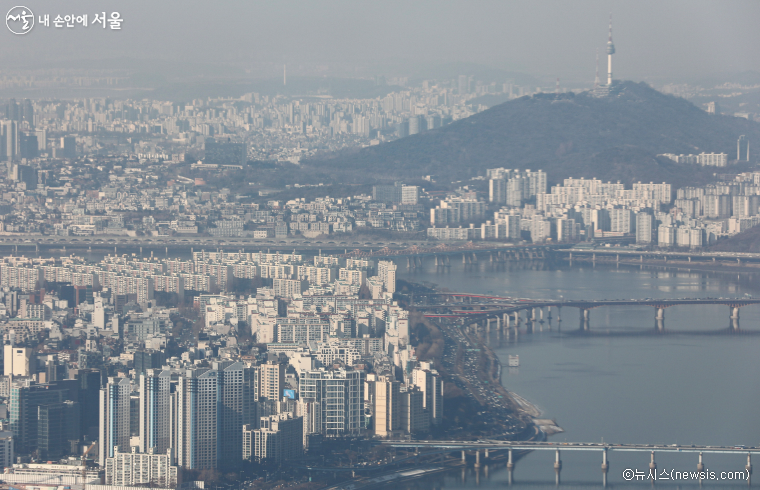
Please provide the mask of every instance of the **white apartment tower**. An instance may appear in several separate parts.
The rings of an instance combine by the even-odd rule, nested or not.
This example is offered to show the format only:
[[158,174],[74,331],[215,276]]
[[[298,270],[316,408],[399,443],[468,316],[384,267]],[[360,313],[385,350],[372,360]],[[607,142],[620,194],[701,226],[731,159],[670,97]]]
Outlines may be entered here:
[[157,453],[165,454],[171,446],[170,373],[171,372],[149,369],[139,379],[139,422],[140,452],[147,454],[151,448]]
[[219,386],[219,373],[214,370],[205,371],[199,370],[189,370],[179,379],[178,390],[177,411],[178,415],[177,424],[177,452],[178,466],[189,469],[211,469],[217,467],[217,442],[218,438],[217,429]]
[[109,377],[107,384],[100,390],[99,419],[99,464],[104,467],[106,459],[114,456],[114,447],[119,447],[125,450],[130,446],[130,405],[131,383],[128,378]]

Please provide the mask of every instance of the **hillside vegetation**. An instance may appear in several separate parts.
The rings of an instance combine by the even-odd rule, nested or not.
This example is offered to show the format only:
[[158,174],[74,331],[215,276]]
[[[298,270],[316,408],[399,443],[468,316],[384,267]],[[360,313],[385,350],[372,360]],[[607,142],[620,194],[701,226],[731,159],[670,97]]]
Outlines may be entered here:
[[[424,175],[433,175],[443,181],[458,181],[485,174],[485,169],[497,167],[542,170],[548,172],[550,181],[557,182],[566,177],[600,178],[628,184],[639,181],[670,182],[675,186],[704,184],[714,179],[713,173],[727,171],[712,167],[704,168],[677,164],[655,155],[662,153],[724,152],[735,158],[737,138],[744,133],[753,145],[760,144],[760,124],[740,118],[708,114],[684,99],[663,94],[642,83],[622,82],[619,95],[607,98],[595,98],[588,94],[541,94],[509,101],[441,128],[364,149],[341,152],[304,162],[304,171],[349,183],[385,182],[418,179]],[[746,167],[739,165],[730,170],[741,170]]]

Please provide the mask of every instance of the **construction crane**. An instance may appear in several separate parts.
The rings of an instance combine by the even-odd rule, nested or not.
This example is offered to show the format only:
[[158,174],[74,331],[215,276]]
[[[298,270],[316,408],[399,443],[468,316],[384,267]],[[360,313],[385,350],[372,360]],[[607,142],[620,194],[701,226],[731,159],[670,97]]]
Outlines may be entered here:
[[94,441],[84,452],[82,455],[81,459],[82,473],[82,484],[84,485],[86,482],[86,458],[90,451],[94,448],[98,441]]

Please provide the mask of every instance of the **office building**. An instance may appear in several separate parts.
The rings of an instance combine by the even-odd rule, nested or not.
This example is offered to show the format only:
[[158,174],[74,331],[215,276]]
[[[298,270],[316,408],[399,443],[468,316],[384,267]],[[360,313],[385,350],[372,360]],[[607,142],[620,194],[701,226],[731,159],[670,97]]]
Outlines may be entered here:
[[15,383],[11,386],[9,406],[10,410],[9,422],[10,428],[13,433],[16,453],[27,454],[38,448],[38,422],[40,406],[59,405],[65,400],[66,390],[58,389],[55,385],[43,384],[31,384],[27,386]]
[[30,376],[31,374],[30,365],[32,349],[28,347],[15,347],[9,344],[5,344],[3,352],[4,357],[3,361],[4,365],[4,375],[25,376]]
[[162,368],[165,362],[165,352],[154,350],[142,350],[134,352],[133,357],[133,363],[136,374],[139,375],[144,374],[149,368],[154,370]]
[[260,462],[265,461],[273,463],[280,463],[300,457],[303,453],[304,429],[304,423],[302,417],[295,417],[292,412],[285,412],[260,418],[259,428],[255,429],[249,424],[244,425],[242,431],[242,459]]
[[72,136],[66,136],[61,138],[61,157],[68,159],[75,159],[77,155],[77,150],[76,137]]
[[42,405],[38,406],[37,449],[39,457],[44,460],[55,460],[72,452],[72,442],[76,444],[80,441],[80,407],[77,402],[66,400],[61,403]]

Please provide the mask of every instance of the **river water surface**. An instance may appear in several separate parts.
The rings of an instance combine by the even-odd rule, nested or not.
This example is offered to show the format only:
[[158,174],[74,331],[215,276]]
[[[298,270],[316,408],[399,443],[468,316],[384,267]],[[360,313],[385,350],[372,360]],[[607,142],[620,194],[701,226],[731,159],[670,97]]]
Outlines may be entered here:
[[[560,323],[555,316],[528,334],[524,323],[517,341],[505,341],[492,334],[489,341],[506,367],[508,354],[520,355],[520,368],[505,369],[501,380],[506,388],[523,396],[542,410],[544,418],[553,418],[566,432],[551,436],[550,441],[739,446],[760,446],[760,424],[757,419],[760,401],[760,305],[741,308],[740,331],[732,333],[728,307],[719,305],[675,306],[667,309],[663,332],[656,332],[653,307],[604,307],[591,310],[590,331],[581,333],[578,309],[563,308]],[[421,268],[407,270],[405,262],[399,262],[398,278],[417,282],[426,281],[455,291],[532,298],[573,299],[690,298],[760,296],[760,281],[752,274],[675,271],[588,265],[554,268],[538,263],[532,268],[521,265],[510,267],[483,262],[471,266],[453,262],[448,270],[438,270],[432,261],[426,261]],[[562,487],[601,488],[601,453],[563,451]],[[554,488],[553,452],[540,451],[529,454],[516,464],[513,488]],[[508,479],[504,468],[489,468],[488,476],[468,471],[463,481],[461,474],[414,484],[419,488],[505,487]],[[649,453],[609,453],[608,488],[650,487],[651,482],[626,482],[621,475],[624,469],[648,471]],[[656,454],[659,470],[696,471],[697,454]],[[704,455],[706,467],[712,471],[743,471],[747,455]],[[744,488],[747,482],[703,482],[702,488]],[[697,482],[658,480],[657,486],[699,487]],[[756,458],[755,485],[760,486],[760,457]]]

